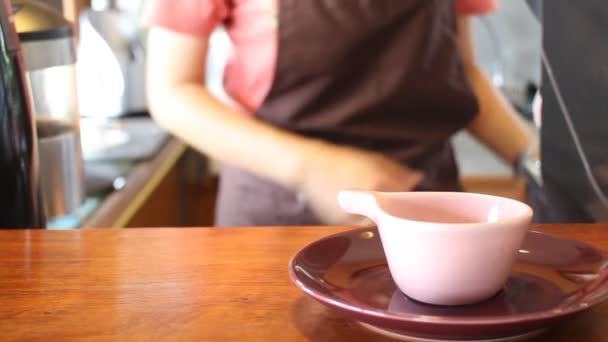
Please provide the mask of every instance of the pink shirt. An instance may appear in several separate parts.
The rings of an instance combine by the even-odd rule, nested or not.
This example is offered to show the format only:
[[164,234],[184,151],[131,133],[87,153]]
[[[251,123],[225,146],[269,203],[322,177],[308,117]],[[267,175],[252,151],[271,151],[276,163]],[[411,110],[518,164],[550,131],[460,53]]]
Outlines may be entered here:
[[[277,39],[278,13],[278,0],[150,0],[144,16],[145,22],[149,25],[154,25],[185,34],[207,37],[220,23],[224,23],[234,46],[233,53],[225,69],[224,84],[227,93],[249,111],[255,112],[263,101],[272,84],[278,49]],[[496,0],[456,0],[456,10],[459,15],[477,15],[487,13],[496,9]]]

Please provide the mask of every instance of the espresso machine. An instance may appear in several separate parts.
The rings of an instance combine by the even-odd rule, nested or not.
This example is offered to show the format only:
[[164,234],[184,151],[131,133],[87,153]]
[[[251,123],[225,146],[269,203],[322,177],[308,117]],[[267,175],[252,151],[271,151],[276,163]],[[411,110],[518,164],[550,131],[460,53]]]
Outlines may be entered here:
[[12,8],[14,15],[14,21],[21,45],[27,82],[36,124],[40,156],[41,184],[45,215],[50,218],[68,214],[79,208],[85,200],[85,182],[80,133],[80,114],[78,108],[76,92],[76,56],[72,24],[63,17],[62,13],[50,6],[38,1],[28,0],[12,0]]
[[146,55],[143,32],[138,20],[137,9],[141,6],[142,0],[92,0],[90,8],[85,9],[80,13],[79,20],[78,73],[79,77],[78,90],[82,115],[89,118],[104,119],[114,119],[122,117],[138,117],[147,116],[148,109],[145,91],[145,73]]
[[0,77],[0,228],[41,228],[45,226],[45,220],[40,201],[40,195],[38,161],[38,150],[34,116],[32,114],[18,39],[15,31],[10,3],[6,0],[0,0]]

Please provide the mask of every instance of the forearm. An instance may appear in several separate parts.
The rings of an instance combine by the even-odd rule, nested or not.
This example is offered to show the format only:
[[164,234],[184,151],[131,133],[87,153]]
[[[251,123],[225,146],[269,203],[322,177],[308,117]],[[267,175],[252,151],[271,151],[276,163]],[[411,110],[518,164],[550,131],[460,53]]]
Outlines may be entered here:
[[147,79],[146,86],[151,113],[157,122],[172,133],[211,158],[242,168],[291,188],[299,186],[304,168],[308,159],[321,143],[275,128],[233,108],[216,99],[206,88],[204,84],[208,44],[208,37],[203,37],[178,33],[159,27],[151,27],[148,33]]
[[490,148],[506,161],[512,165],[516,162],[520,154],[531,145],[533,138],[532,132],[498,89],[492,83],[477,63],[470,18],[466,17],[460,17],[458,22],[459,36],[459,44],[464,61],[466,74],[475,94],[479,104],[479,112],[477,116],[468,127],[469,132],[484,144]]
[[532,144],[534,135],[521,117],[513,108],[501,92],[495,88],[485,73],[476,65],[472,65],[467,68],[468,77],[479,104],[479,115],[468,125],[468,131],[480,141],[494,151],[507,162],[513,165],[524,150],[525,150]]
[[273,127],[224,104],[208,92],[203,85],[185,83],[171,88],[151,102],[153,116],[160,125],[198,150],[212,158],[242,168],[291,188],[296,187],[307,156],[316,146],[317,142]]

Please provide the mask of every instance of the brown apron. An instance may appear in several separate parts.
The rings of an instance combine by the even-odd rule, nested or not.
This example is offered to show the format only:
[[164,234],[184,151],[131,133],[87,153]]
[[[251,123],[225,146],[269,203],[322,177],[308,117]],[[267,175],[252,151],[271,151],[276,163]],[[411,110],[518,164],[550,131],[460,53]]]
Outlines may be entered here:
[[[310,137],[380,152],[410,167],[424,171],[425,178],[416,190],[459,191],[458,173],[449,139],[452,134],[465,126],[478,112],[477,102],[465,76],[461,55],[458,49],[455,5],[453,0],[279,0],[278,58],[272,87],[257,114],[259,118],[273,125]],[[323,224],[312,213],[304,199],[293,192],[247,172],[226,165],[222,170],[216,220],[218,226],[293,225],[310,225]]]

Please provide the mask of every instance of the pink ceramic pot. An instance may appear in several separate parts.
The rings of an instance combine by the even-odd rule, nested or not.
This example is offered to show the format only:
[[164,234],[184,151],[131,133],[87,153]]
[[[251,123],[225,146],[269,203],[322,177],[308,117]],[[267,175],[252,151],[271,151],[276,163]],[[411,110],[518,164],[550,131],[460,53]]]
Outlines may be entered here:
[[532,216],[532,209],[524,203],[510,199],[480,194],[451,192],[414,192],[394,193],[343,191],[338,196],[339,205],[347,212],[366,216],[376,222],[391,274],[399,289],[409,297],[422,302],[439,305],[459,305],[476,303],[497,294],[506,282],[517,252],[529,227]]

